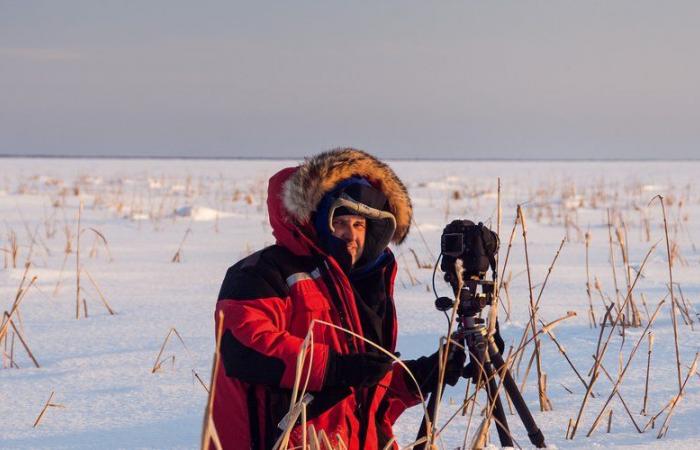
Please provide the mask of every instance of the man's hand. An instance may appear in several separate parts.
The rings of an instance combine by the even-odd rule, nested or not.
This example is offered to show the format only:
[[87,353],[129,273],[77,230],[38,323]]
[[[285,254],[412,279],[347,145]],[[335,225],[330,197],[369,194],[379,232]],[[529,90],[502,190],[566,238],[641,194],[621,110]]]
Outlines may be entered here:
[[376,385],[392,367],[392,359],[388,356],[382,353],[374,352],[347,354],[341,354],[331,351],[329,358],[324,384],[325,387],[367,387]]
[[[437,352],[427,357],[422,357],[416,360],[403,361],[411,371],[418,382],[423,393],[429,393],[434,391],[437,385],[439,369],[439,353]],[[466,355],[463,349],[454,345],[450,345],[449,355],[447,361],[444,380],[446,384],[453,386],[457,383],[462,375],[463,367],[466,360]]]

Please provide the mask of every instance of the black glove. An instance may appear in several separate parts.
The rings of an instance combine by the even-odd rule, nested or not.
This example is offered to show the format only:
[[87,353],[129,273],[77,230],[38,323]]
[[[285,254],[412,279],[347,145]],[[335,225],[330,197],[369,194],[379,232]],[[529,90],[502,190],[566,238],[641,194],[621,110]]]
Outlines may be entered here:
[[[418,382],[423,393],[429,393],[434,391],[437,385],[438,377],[439,353],[437,352],[430,356],[404,362]],[[463,349],[455,345],[450,345],[449,355],[447,361],[444,380],[446,384],[453,386],[457,383],[462,375],[463,367],[466,360],[466,355]],[[408,381],[410,385],[414,385],[412,381]]]
[[328,361],[328,364],[325,376],[324,387],[367,387],[376,385],[384,376],[391,369],[393,360],[388,356],[382,353],[374,352],[347,354],[339,354],[331,350]]

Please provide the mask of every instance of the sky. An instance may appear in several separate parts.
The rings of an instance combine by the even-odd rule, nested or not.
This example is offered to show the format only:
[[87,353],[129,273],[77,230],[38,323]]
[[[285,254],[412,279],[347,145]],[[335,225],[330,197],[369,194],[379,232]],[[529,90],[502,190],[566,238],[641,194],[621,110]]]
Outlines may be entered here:
[[386,158],[530,159],[686,159],[700,157],[700,1],[613,1],[339,1],[193,2],[170,0],[130,1],[0,1],[0,155],[38,155],[296,158],[334,147],[353,146]]

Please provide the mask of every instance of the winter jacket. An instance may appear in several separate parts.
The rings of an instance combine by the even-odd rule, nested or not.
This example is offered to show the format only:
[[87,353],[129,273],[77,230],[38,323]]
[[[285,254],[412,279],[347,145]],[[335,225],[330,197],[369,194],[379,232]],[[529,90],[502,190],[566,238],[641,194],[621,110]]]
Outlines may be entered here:
[[[325,321],[364,335],[354,291],[348,278],[335,259],[321,250],[310,222],[311,216],[320,199],[340,181],[351,176],[363,176],[388,197],[391,211],[398,219],[393,241],[399,244],[408,233],[412,212],[406,189],[390,168],[366,153],[351,149],[322,153],[298,167],[282,170],[270,179],[268,191],[268,212],[276,243],[241,260],[227,271],[216,306],[217,330],[219,313],[223,312],[223,329],[212,411],[216,431],[225,449],[267,449],[272,447],[283,431],[277,426],[289,409],[296,371],[297,357],[313,320]],[[383,448],[393,437],[392,424],[405,409],[418,403],[419,399],[400,366],[396,364],[375,387],[363,388],[324,388],[324,379],[331,350],[343,354],[367,351],[369,346],[353,336],[323,324],[314,323],[313,344],[302,370],[304,376],[309,374],[307,391],[314,397],[307,409],[307,426],[312,424],[317,432],[323,430],[335,448],[340,440],[349,450]],[[395,351],[397,327],[393,295],[396,264],[388,249],[385,263],[379,269],[379,280],[373,288],[387,301],[382,328],[385,349]],[[292,431],[290,447],[301,444],[301,426],[297,425]]]

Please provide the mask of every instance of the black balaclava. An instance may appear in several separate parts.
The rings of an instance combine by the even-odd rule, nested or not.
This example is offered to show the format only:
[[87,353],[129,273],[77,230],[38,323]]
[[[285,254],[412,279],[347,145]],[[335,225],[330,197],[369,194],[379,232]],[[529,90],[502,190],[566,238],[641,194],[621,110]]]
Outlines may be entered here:
[[[384,252],[390,241],[396,228],[395,217],[389,213],[389,204],[385,195],[379,190],[373,187],[366,179],[358,177],[352,177],[341,182],[320,201],[314,216],[313,221],[321,246],[337,260],[346,273],[375,263]],[[360,215],[366,218],[367,226],[363,253],[353,267],[351,257],[347,250],[345,241],[332,235],[331,225],[333,217],[338,217],[344,215]]]

